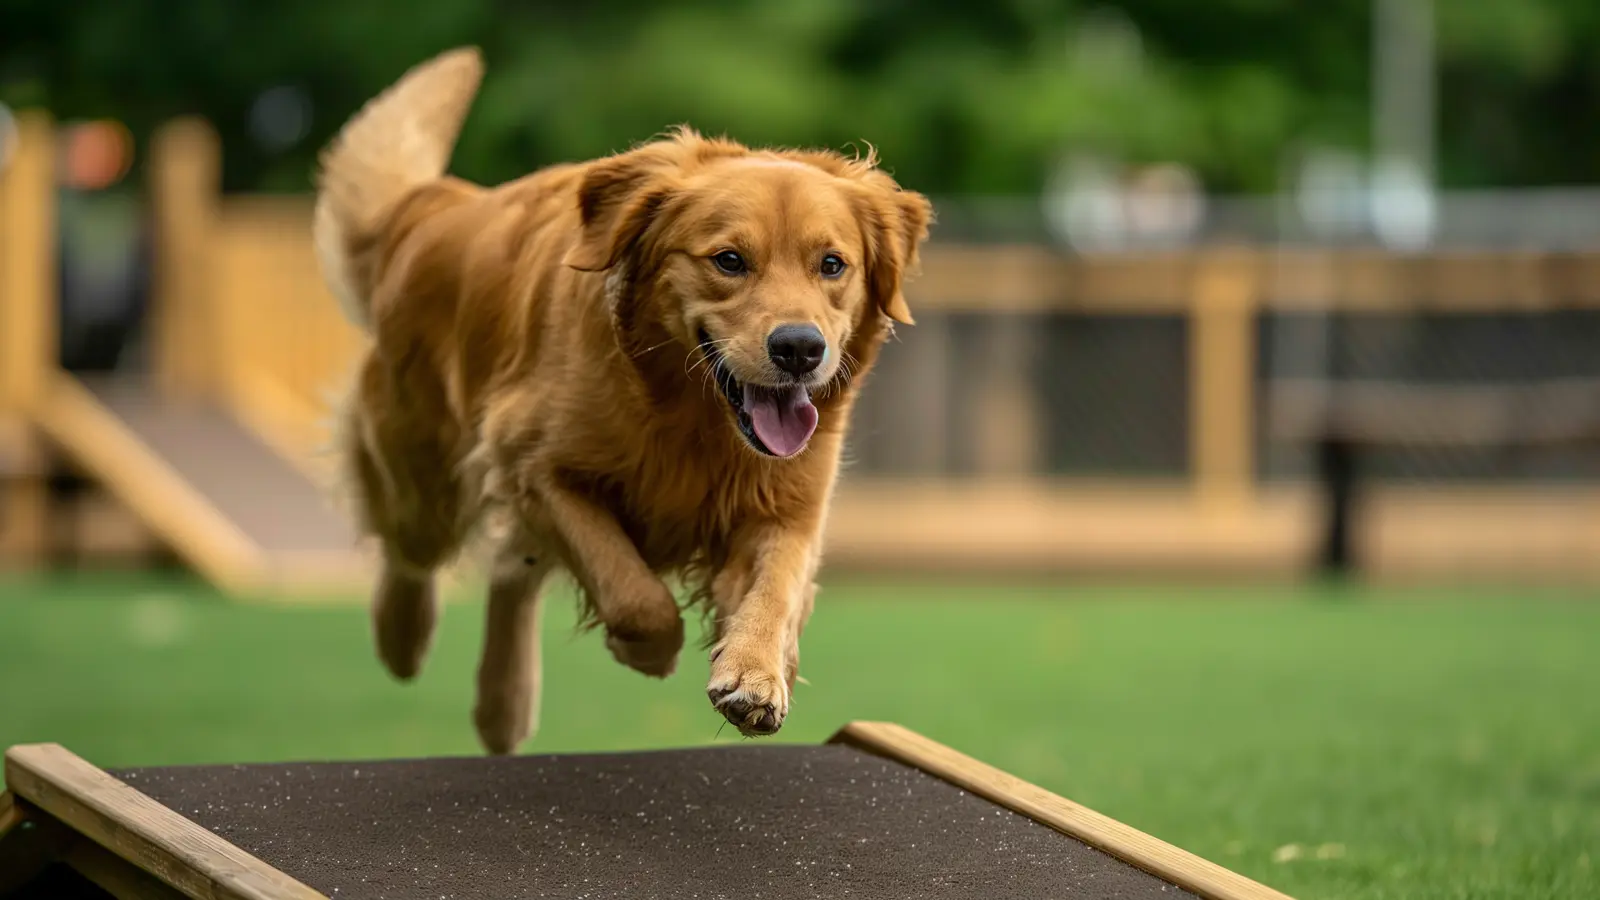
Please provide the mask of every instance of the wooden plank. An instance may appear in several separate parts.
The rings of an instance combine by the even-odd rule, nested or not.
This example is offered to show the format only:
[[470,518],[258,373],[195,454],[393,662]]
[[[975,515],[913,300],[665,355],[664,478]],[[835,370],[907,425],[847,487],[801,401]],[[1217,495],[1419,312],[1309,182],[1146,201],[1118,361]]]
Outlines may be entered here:
[[45,454],[30,421],[0,410],[0,565],[14,560],[34,564],[44,554],[50,512],[46,479],[47,473]]
[[848,745],[887,757],[923,771],[1107,853],[1168,882],[1211,900],[1289,900],[1288,896],[1117,821],[994,768],[893,723],[852,722],[835,735],[828,742]]
[[55,744],[35,744],[12,747],[5,755],[5,780],[13,791],[89,839],[196,900],[325,900],[329,898],[272,867]]
[[17,115],[19,139],[13,155],[0,169],[0,411],[30,413],[40,402],[56,357],[56,271],[54,179],[54,136],[51,119],[43,113],[25,112]]
[[8,833],[23,822],[25,818],[24,810],[17,805],[14,793],[8,790],[0,794],[0,840],[3,840]]
[[65,852],[63,859],[70,867],[118,900],[182,900],[184,894],[86,838],[78,838]]
[[1170,315],[1182,313],[1191,301],[1183,288],[1198,256],[1189,252],[1099,254],[1092,257],[1072,257],[1044,245],[974,246],[936,243],[925,248],[921,257],[922,274],[906,289],[913,309],[944,312],[1029,313],[1052,311],[1117,315]]
[[123,501],[206,577],[228,590],[245,591],[259,584],[267,567],[261,551],[244,533],[133,434],[84,387],[68,375],[58,375],[38,419],[42,429],[94,475],[112,488]]
[[1303,441],[1334,436],[1364,444],[1449,447],[1546,446],[1600,442],[1600,379],[1570,378],[1523,385],[1427,385],[1379,381],[1349,381],[1334,383],[1311,379],[1280,379],[1268,388],[1269,433],[1278,440]]
[[1258,285],[1257,267],[1252,257],[1216,257],[1200,270],[1196,279],[1194,309],[1189,322],[1190,409],[1189,414],[1191,469],[1198,495],[1209,508],[1237,513],[1248,503],[1254,486],[1255,367],[1256,359],[1255,316]]
[[1557,308],[1589,308],[1600,307],[1600,254],[1564,252],[1549,254],[1544,260],[1545,276],[1552,305]]
[[1192,251],[1096,254],[1071,261],[1071,277],[1073,289],[1066,303],[1056,307],[1085,313],[1123,315],[1130,314],[1174,315],[1188,311],[1194,299],[1190,291],[1193,274],[1206,258]]
[[[1600,254],[1525,251],[1400,254],[1379,250],[1307,250],[1274,249],[1273,291],[1260,300],[1264,308],[1286,310],[1325,309],[1350,312],[1472,314],[1596,307],[1600,302]],[[1193,308],[1192,276],[1239,252],[1235,249],[1069,256],[1041,246],[972,246],[934,243],[923,251],[923,275],[907,289],[914,308],[953,313],[1060,313],[1114,315],[1176,315]]]
[[945,244],[925,247],[920,256],[920,274],[906,287],[907,296],[913,310],[933,312],[981,310],[1015,312],[1052,308],[1060,304],[1066,292],[1070,270],[1059,255],[1042,246],[983,247]]
[[157,237],[153,277],[155,298],[152,311],[153,365],[164,389],[175,394],[206,396],[216,391],[219,369],[218,326],[212,294],[215,282],[213,245],[221,186],[221,147],[216,133],[205,120],[187,116],[164,125],[151,141],[150,191]]
[[1527,312],[1548,308],[1553,298],[1548,288],[1541,256],[1527,251],[1481,252],[1441,252],[1417,259],[1414,264],[1416,275],[1414,302],[1424,310],[1457,313]]
[[336,446],[338,410],[313,403],[265,370],[253,369],[242,374],[232,387],[228,407],[234,418],[286,462],[317,485],[329,485],[342,476],[340,458],[329,450]]

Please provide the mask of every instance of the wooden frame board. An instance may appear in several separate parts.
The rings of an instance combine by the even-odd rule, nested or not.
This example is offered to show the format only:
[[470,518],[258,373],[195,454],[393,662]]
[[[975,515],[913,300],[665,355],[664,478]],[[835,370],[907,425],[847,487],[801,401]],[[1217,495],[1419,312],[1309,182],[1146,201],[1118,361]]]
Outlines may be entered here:
[[8,788],[79,834],[194,900],[323,900],[327,898],[157,802],[55,743],[15,746],[5,753],[5,775]]
[[[9,792],[0,796],[0,842],[8,830],[27,817],[58,825],[70,840],[54,844],[53,858],[68,864],[120,900],[328,900],[328,896],[300,882],[54,743],[14,746],[5,753],[5,776]],[[914,768],[1101,851],[1160,880],[1210,900],[1291,900],[1286,895],[983,763],[893,723],[853,721],[826,742],[849,746]]]
[[1291,900],[1288,896],[1071,801],[994,768],[896,724],[879,722],[852,722],[833,736],[829,742],[848,745],[898,761],[955,785],[1122,860],[1161,879],[1210,900]]

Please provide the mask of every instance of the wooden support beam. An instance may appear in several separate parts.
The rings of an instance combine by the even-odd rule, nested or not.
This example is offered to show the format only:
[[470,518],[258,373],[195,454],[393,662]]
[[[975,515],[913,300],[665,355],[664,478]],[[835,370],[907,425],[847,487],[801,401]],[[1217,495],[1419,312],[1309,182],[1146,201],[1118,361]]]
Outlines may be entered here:
[[56,362],[57,331],[56,236],[54,157],[54,130],[48,114],[24,111],[17,116],[19,138],[14,153],[0,170],[0,414],[29,414],[39,405]]
[[42,450],[29,420],[37,411],[57,361],[57,311],[55,167],[55,133],[50,115],[31,110],[17,115],[17,140],[8,152],[0,147],[0,483],[0,557],[33,560],[43,553],[48,514]]
[[[181,118],[168,123],[154,136],[150,159],[150,184],[157,238],[154,272],[153,311],[154,365],[161,389],[175,396],[204,397],[218,392],[218,338],[213,273],[217,215],[221,186],[221,159],[219,138],[206,121],[196,118]],[[306,222],[308,242],[310,222]]]
[[13,791],[74,830],[196,900],[328,900],[322,894],[293,879],[94,766],[57,744],[14,746],[5,753],[5,780]]
[[1211,257],[1196,271],[1189,335],[1191,472],[1199,500],[1215,511],[1238,512],[1250,506],[1255,481],[1254,455],[1256,340],[1255,330],[1259,281],[1257,261],[1250,255],[1229,253]]

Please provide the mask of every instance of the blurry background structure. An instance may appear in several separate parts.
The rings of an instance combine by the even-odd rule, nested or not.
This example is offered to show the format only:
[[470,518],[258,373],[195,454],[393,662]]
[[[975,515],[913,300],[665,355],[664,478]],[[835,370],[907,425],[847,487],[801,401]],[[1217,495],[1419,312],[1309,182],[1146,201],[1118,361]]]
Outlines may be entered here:
[[313,504],[327,399],[342,383],[359,340],[336,316],[308,253],[308,177],[317,150],[358,104],[418,60],[460,42],[484,46],[491,71],[457,156],[460,175],[492,182],[547,163],[616,151],[680,121],[756,143],[876,146],[902,182],[936,197],[940,221],[912,297],[920,319],[887,354],[858,415],[850,471],[834,520],[831,555],[841,566],[1238,571],[1349,570],[1587,576],[1600,572],[1600,354],[1600,154],[1599,83],[1600,13],[1579,0],[1376,0],[1300,8],[1276,3],[892,3],[594,4],[280,3],[122,1],[7,5],[0,41],[5,227],[7,559],[75,561],[84,545],[168,548],[221,583],[305,582],[348,570],[348,531]]

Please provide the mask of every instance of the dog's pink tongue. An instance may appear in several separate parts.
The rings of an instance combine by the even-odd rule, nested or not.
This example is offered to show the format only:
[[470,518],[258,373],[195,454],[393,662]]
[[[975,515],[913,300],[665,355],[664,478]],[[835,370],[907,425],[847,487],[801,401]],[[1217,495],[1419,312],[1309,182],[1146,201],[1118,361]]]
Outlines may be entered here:
[[778,390],[759,388],[746,385],[744,389],[744,405],[751,418],[753,428],[757,436],[770,452],[781,457],[793,456],[804,448],[817,427],[818,413],[805,389],[797,387]]

